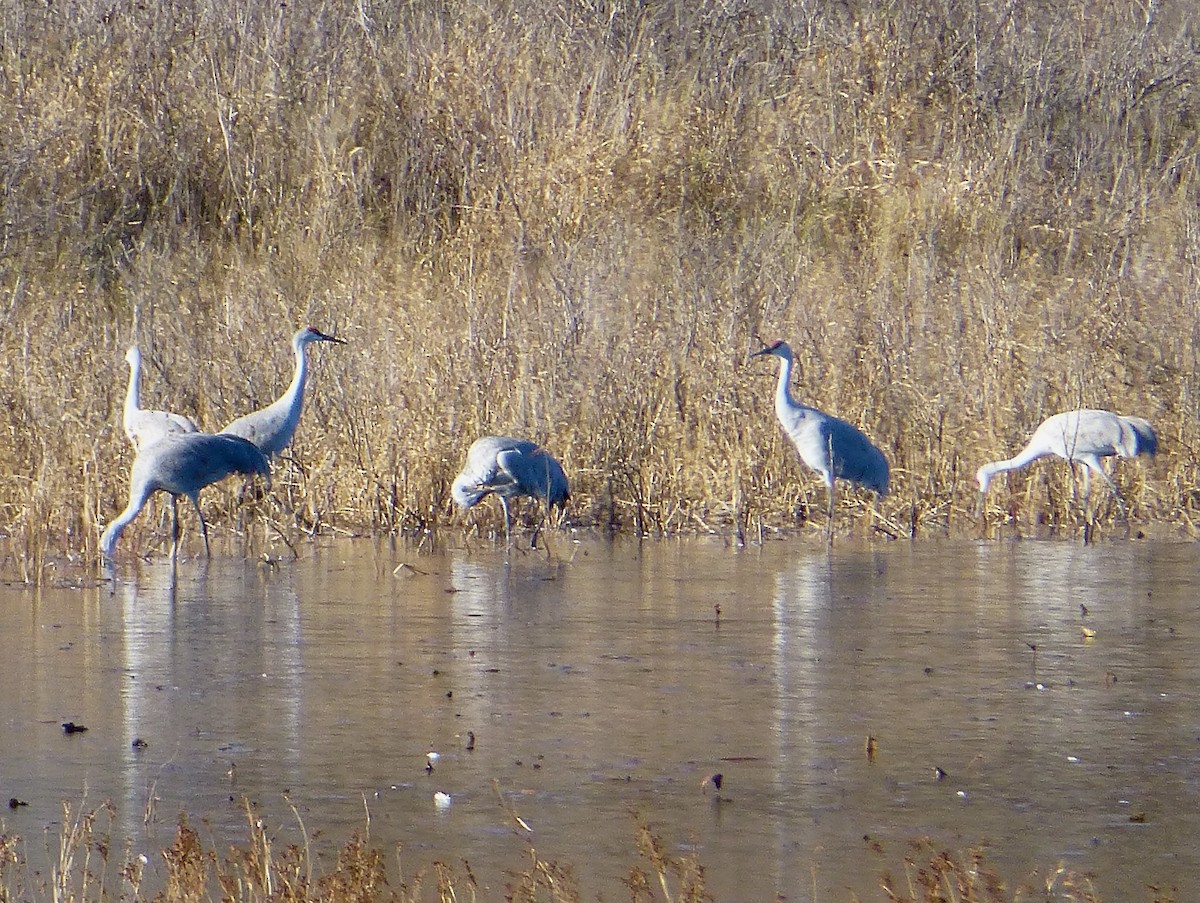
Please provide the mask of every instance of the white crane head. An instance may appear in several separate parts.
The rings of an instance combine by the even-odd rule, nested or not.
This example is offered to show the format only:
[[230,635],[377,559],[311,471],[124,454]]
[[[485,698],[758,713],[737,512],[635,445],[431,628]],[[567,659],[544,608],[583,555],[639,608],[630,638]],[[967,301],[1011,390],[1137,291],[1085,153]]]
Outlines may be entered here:
[[312,342],[323,341],[341,344],[346,344],[345,340],[326,334],[315,328],[316,327],[308,326],[297,331],[293,338],[293,345],[298,349],[303,347]]
[[780,340],[766,346],[760,350],[752,353],[750,357],[756,357],[764,355],[773,355],[785,360],[793,360],[793,355],[792,350],[786,341]]
[[979,468],[976,475],[976,479],[980,490],[981,496],[987,493],[991,481],[995,473],[987,463]]
[[125,359],[129,366],[133,368],[140,367],[142,358],[141,353],[137,345],[132,345],[127,351],[125,355]]

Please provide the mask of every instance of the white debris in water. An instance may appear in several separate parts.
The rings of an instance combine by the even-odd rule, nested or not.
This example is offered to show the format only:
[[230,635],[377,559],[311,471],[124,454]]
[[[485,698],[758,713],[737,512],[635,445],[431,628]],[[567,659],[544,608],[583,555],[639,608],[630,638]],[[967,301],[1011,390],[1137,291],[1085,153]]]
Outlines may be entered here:
[[438,752],[431,751],[426,754],[426,759],[431,763],[435,763],[440,760],[441,756]]
[[1080,759],[1076,756],[1072,755],[1067,755],[1067,762],[1074,764],[1079,763]]
[[433,796],[435,807],[440,810],[444,810],[450,807],[452,800],[451,795],[441,791],[436,791]]

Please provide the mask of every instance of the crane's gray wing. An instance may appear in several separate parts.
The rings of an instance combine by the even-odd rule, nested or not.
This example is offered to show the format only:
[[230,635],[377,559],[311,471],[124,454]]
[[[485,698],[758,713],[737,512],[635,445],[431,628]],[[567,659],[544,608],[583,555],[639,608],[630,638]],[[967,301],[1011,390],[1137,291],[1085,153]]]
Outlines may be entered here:
[[252,442],[265,454],[270,455],[277,454],[285,448],[290,440],[292,431],[287,421],[287,412],[269,406],[260,410],[249,413],[233,421],[221,430],[221,434],[237,436]]
[[560,504],[568,498],[569,490],[567,479],[560,463],[541,447],[535,445],[531,448],[509,449],[497,454],[497,464],[511,482],[510,495],[527,495],[542,499],[549,504]]
[[827,426],[829,442],[833,451],[833,471],[835,476],[861,485],[882,495],[887,495],[889,480],[889,466],[885,456],[858,428],[847,422],[836,418],[829,418]]
[[176,495],[192,493],[234,473],[269,476],[269,467],[265,457],[252,443],[239,437],[218,434],[194,433],[167,436],[140,452],[134,462],[131,482],[143,481]]

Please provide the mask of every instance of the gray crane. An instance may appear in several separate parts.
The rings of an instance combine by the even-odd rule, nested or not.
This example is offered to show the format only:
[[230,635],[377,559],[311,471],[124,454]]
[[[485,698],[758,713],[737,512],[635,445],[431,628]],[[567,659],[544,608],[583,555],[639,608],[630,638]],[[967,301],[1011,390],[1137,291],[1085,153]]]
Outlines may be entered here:
[[776,413],[785,434],[792,440],[805,464],[820,474],[828,489],[828,515],[827,540],[831,542],[835,504],[835,479],[844,479],[873,491],[882,496],[887,495],[889,480],[889,465],[884,455],[861,430],[849,423],[794,400],[790,392],[790,383],[794,362],[793,352],[785,341],[778,341],[750,356],[772,355],[780,359],[779,378],[774,402]]
[[344,340],[326,334],[312,327],[308,327],[295,332],[292,341],[296,362],[294,376],[286,391],[274,402],[266,407],[240,417],[228,424],[220,433],[239,436],[252,442],[268,457],[279,455],[291,442],[300,418],[307,375],[306,345],[315,342],[326,342],[345,344]]
[[[103,531],[100,541],[101,554],[107,559],[111,559],[117,541],[123,530],[140,512],[154,492],[161,490],[169,493],[175,502],[179,496],[187,496],[192,502],[199,516],[207,554],[211,555],[206,524],[199,505],[199,490],[234,473],[264,476],[270,482],[270,469],[266,456],[254,445],[241,437],[198,433],[168,434],[139,450],[131,468],[129,501],[127,507]],[[178,514],[175,506],[171,558],[176,558],[180,533]]]
[[1157,452],[1157,438],[1151,424],[1143,418],[1119,415],[1103,409],[1082,409],[1058,413],[1049,417],[1038,426],[1024,448],[1012,458],[986,463],[979,468],[977,475],[980,492],[977,514],[982,510],[983,501],[992,480],[997,474],[1022,468],[1038,458],[1055,455],[1073,465],[1077,463],[1084,465],[1083,499],[1086,507],[1090,492],[1090,474],[1097,474],[1111,489],[1123,514],[1128,519],[1124,502],[1119,491],[1101,464],[1101,458],[1110,457],[1132,458],[1144,454],[1152,456]]
[[508,500],[523,496],[528,496],[544,501],[549,511],[555,505],[563,506],[569,497],[569,484],[561,464],[543,448],[533,441],[509,437],[489,435],[476,440],[469,448],[465,465],[452,484],[452,497],[459,506],[469,509],[491,493],[498,496],[504,509],[506,538],[510,537],[511,522]]
[[199,428],[194,421],[186,416],[165,411],[143,409],[140,405],[140,384],[142,365],[142,356],[138,346],[132,345],[124,357],[130,368],[130,377],[123,412],[123,430],[137,451],[165,435],[199,432]]

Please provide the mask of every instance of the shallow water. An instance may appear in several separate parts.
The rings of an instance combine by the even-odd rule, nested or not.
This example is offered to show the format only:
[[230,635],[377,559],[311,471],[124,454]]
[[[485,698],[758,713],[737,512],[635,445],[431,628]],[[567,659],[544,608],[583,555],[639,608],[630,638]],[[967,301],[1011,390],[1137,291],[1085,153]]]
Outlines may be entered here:
[[[791,540],[737,550],[709,541],[574,544],[558,536],[561,561],[488,547],[434,554],[366,542],[337,543],[276,569],[234,558],[181,562],[173,591],[167,564],[122,563],[115,589],[0,589],[0,795],[30,804],[4,813],[3,829],[27,837],[34,862],[46,826],[55,831],[63,800],[116,804],[116,832],[149,854],[153,875],[181,810],[218,849],[247,840],[243,796],[257,804],[279,846],[301,839],[291,800],[327,866],[336,845],[369,820],[372,845],[402,845],[405,873],[466,859],[482,885],[500,890],[531,841],[540,856],[573,866],[586,899],[621,899],[635,854],[635,813],[643,814],[675,852],[695,851],[717,901],[773,899],[882,899],[877,880],[922,835],[951,850],[989,841],[989,860],[1011,884],[1065,865],[1091,874],[1104,900],[1144,899],[1148,883],[1177,887],[1182,900],[1200,888],[1200,718],[1196,550],[1189,544],[973,543],[822,547]],[[701,781],[717,771],[725,777],[719,795]],[[533,832],[514,826],[495,790]],[[451,795],[448,808],[434,807],[435,790]],[[88,726],[86,733],[63,734],[66,721]],[[441,754],[427,774],[427,752]]]

